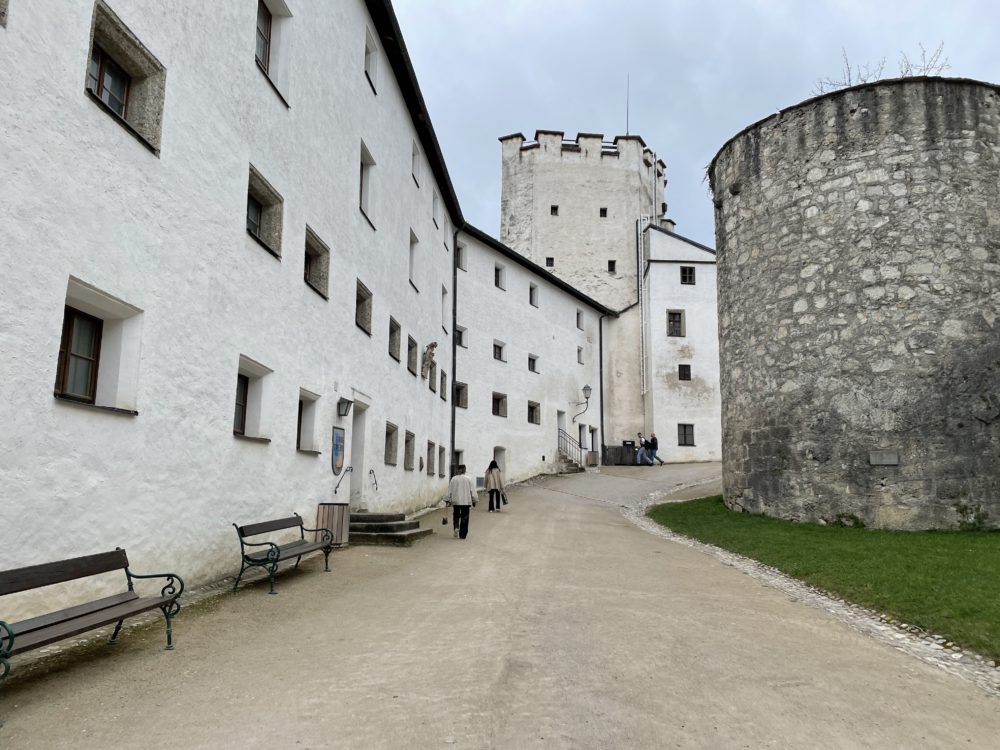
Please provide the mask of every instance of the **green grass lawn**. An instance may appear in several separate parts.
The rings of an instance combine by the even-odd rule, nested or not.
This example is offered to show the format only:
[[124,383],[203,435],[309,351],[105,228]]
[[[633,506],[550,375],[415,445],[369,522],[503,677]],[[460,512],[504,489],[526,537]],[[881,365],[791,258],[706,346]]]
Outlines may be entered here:
[[807,524],[733,512],[724,506],[720,495],[687,502],[659,505],[649,509],[648,517],[676,532],[765,563],[821,589],[938,634],[990,658],[1000,659],[1000,533],[934,531],[918,532],[886,531]]

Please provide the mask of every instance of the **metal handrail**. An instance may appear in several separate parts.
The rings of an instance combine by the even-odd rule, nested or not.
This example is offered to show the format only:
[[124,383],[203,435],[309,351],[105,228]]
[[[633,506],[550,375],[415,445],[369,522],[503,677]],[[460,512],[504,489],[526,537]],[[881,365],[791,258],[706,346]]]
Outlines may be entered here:
[[374,484],[374,488],[377,493],[378,490],[378,486],[377,477],[374,469],[372,468],[369,472],[372,477]]
[[353,466],[347,466],[344,470],[343,474],[338,481],[336,487],[335,485],[334,494],[336,495],[338,490],[341,483],[348,473],[353,472]]
[[581,466],[583,465],[583,451],[580,443],[564,430],[558,429],[558,451],[564,456],[574,461]]

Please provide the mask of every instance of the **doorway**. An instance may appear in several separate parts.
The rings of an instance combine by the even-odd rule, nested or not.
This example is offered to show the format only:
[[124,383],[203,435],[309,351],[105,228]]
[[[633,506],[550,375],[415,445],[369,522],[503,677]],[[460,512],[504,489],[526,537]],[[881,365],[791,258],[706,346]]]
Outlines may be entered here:
[[506,449],[501,446],[495,446],[493,450],[493,459],[499,467],[501,472],[506,480]]
[[351,506],[355,508],[365,508],[364,487],[366,475],[365,458],[365,448],[367,405],[360,404],[355,401],[352,420],[350,465],[352,468],[351,472],[350,497]]

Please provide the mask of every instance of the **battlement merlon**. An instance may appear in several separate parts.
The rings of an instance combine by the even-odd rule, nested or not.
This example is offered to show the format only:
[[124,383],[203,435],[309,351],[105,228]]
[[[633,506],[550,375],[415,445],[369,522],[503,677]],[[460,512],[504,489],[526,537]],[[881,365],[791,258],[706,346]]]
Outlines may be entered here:
[[[513,158],[515,154],[520,156],[532,151],[550,155],[557,154],[561,156],[564,152],[579,153],[585,158],[594,156],[619,158],[623,156],[637,165],[642,164],[649,170],[654,166],[654,153],[639,135],[619,135],[607,141],[601,133],[578,133],[575,139],[566,139],[564,131],[539,129],[535,131],[534,139],[529,140],[520,132],[500,137],[504,159]],[[666,165],[663,159],[655,158],[656,174],[658,180],[665,175]]]

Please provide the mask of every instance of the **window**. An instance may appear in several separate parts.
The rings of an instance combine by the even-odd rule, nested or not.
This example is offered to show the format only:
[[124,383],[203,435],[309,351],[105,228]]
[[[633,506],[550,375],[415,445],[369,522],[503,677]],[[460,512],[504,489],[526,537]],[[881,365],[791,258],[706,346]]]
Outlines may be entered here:
[[445,446],[439,446],[438,451],[438,477],[440,478],[445,476],[446,455]]
[[559,206],[557,205],[550,205],[550,215],[553,216],[558,216],[559,214]]
[[496,287],[505,290],[505,267],[500,264],[495,264],[494,273],[494,283]]
[[103,0],[96,0],[91,47],[88,62],[86,89],[88,96],[150,150],[157,154],[160,144],[166,73],[165,68],[125,25]]
[[694,425],[690,424],[678,424],[678,446],[694,446]]
[[360,210],[364,215],[370,221],[371,209],[371,200],[370,195],[372,188],[373,173],[375,162],[364,142],[361,143],[360,166],[359,203]]
[[318,394],[313,393],[304,389],[300,389],[298,408],[298,416],[296,446],[297,450],[317,453],[315,435],[317,404],[319,398]]
[[453,467],[465,464],[464,463],[464,451],[456,449],[453,454]]
[[505,417],[507,416],[507,398],[505,394],[494,392],[492,394],[492,414],[496,416]]
[[408,269],[408,276],[411,287],[418,292],[420,292],[415,282],[415,277],[418,247],[419,241],[411,229],[410,233],[409,244]]
[[538,359],[537,355],[529,354],[527,359],[528,361],[528,371],[538,373],[537,364]]
[[599,212],[600,219],[601,218],[606,218],[607,216],[607,208],[605,207],[600,207]]
[[506,361],[504,356],[505,348],[505,343],[495,340],[494,339],[493,346],[493,359],[504,362]]
[[248,234],[259,244],[276,258],[280,259],[281,253],[283,198],[251,163],[249,171],[246,226]]
[[686,334],[685,328],[684,311],[680,310],[669,310],[667,313],[667,333],[668,337],[684,337]]
[[442,284],[441,293],[441,325],[446,334],[448,330],[448,324],[450,316],[450,311],[448,301],[448,289]]
[[532,424],[540,424],[540,406],[538,402],[528,401],[527,408],[527,421]]
[[394,319],[390,317],[389,322],[389,330],[388,351],[390,356],[397,361],[400,361],[401,333],[401,326]]
[[67,305],[65,309],[55,388],[55,395],[93,404],[95,402],[103,321]]
[[372,299],[373,295],[361,281],[357,279],[356,292],[356,306],[355,321],[357,326],[367,334],[371,336],[372,308],[373,304]]
[[584,363],[583,356],[583,348],[581,347],[577,347],[577,360],[579,364],[583,364]]
[[432,362],[430,366],[430,370],[428,374],[428,387],[432,392],[436,392],[438,384],[438,375],[436,362]]
[[304,280],[307,285],[326,299],[328,298],[329,257],[329,247],[307,226],[305,240],[304,265]]
[[686,285],[695,285],[695,267],[681,266],[680,269],[680,283]]
[[691,364],[679,364],[678,367],[678,379],[682,381],[691,381]]
[[[237,375],[233,430],[234,435],[242,437],[253,437],[265,442],[270,441],[261,437],[263,421],[262,411],[265,380],[272,370],[248,357],[240,355]],[[307,416],[303,411],[303,421]]]
[[394,466],[397,464],[398,450],[398,427],[390,422],[386,422],[384,445],[384,464]]
[[538,307],[538,285],[531,283],[529,285],[529,304],[535,307]]
[[550,256],[545,257],[545,266],[548,267],[554,267],[554,257]]
[[456,262],[458,269],[465,271],[467,270],[466,261],[466,247],[460,244],[456,246]]
[[0,0],[0,27],[6,27],[7,20],[8,4],[8,0]]
[[418,349],[417,342],[412,337],[408,337],[408,357],[407,366],[410,373],[415,376],[417,375],[417,369]]
[[467,348],[468,344],[467,345],[466,329],[460,326],[456,325],[455,330],[455,336],[456,344],[464,348]]
[[608,273],[612,274],[616,274],[616,260],[607,260],[607,267]]
[[257,12],[256,35],[256,50],[255,57],[257,63],[266,74],[268,72],[270,57],[272,15],[262,0],[258,0]]
[[440,397],[442,401],[447,401],[447,375],[443,370],[440,374]]
[[420,170],[420,152],[417,143],[414,141],[412,145],[411,166],[411,174],[414,182],[419,188]]
[[378,57],[376,41],[374,36],[370,30],[366,29],[366,33],[364,55],[364,72],[372,91],[377,93],[377,69]]
[[428,476],[434,476],[435,472],[435,466],[436,446],[434,442],[428,440],[427,444],[426,457],[426,470]]
[[404,470],[411,471],[414,469],[414,455],[415,437],[413,433],[406,431],[404,438]]
[[454,392],[453,397],[455,405],[460,408],[468,408],[468,388],[467,384],[455,381],[453,385]]
[[432,220],[436,228],[439,228],[439,224],[440,198],[435,190],[432,195]]
[[583,330],[584,326],[584,315],[582,310],[577,309],[576,314],[576,326],[579,330]]
[[63,324],[60,337],[53,394],[57,398],[117,409],[135,414],[140,359],[142,310],[70,276],[63,304]]

